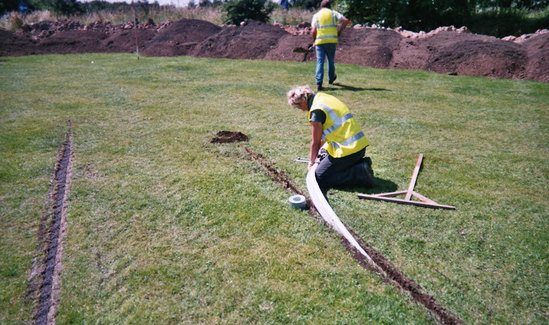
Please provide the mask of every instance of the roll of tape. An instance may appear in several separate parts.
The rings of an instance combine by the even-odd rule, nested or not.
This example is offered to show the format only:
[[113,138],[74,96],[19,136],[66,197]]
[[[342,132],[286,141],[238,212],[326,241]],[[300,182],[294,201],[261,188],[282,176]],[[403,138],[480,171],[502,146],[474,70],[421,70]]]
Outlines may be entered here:
[[302,195],[292,195],[289,199],[289,201],[290,205],[294,208],[301,209],[306,209],[307,206],[305,197]]

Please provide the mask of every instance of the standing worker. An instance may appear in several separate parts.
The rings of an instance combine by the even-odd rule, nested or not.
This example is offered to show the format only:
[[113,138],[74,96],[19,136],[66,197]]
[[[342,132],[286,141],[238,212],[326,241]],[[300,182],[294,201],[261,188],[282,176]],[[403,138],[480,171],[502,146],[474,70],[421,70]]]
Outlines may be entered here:
[[296,86],[287,93],[288,104],[308,113],[308,119],[311,125],[312,133],[309,156],[309,169],[313,166],[317,158],[318,153],[324,142],[328,156],[320,160],[315,172],[317,182],[325,197],[329,188],[339,186],[346,186],[359,185],[369,187],[374,185],[373,173],[370,157],[364,157],[368,141],[364,133],[353,117],[346,105],[335,97],[325,93],[319,92],[315,94],[309,86]]
[[328,60],[328,72],[329,84],[333,84],[337,77],[335,70],[335,58],[336,48],[338,41],[338,37],[342,31],[351,21],[338,12],[330,9],[331,5],[330,0],[322,0],[320,11],[313,15],[312,22],[312,34],[316,51],[317,60],[315,77],[318,92],[322,89],[324,74],[324,68],[325,56]]

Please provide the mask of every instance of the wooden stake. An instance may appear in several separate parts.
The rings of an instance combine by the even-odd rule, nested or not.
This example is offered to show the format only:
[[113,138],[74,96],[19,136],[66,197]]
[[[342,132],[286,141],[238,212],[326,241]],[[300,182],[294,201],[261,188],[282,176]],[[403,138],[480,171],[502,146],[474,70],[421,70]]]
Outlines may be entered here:
[[421,152],[416,163],[415,169],[414,169],[410,183],[405,197],[405,200],[409,200],[411,199],[413,190],[415,186],[420,169],[422,164],[423,159],[423,155]]
[[[358,194],[358,198],[364,199],[377,200],[417,206],[430,208],[453,209],[451,210],[457,209],[453,206],[440,204],[424,196],[419,193],[414,191],[415,184],[416,184],[418,175],[422,165],[423,157],[424,157],[422,153],[420,153],[414,170],[412,176],[408,189],[405,191],[399,191],[382,193],[370,195],[366,194]],[[395,197],[403,194],[406,195],[404,199],[395,198]],[[420,201],[411,200],[415,198]]]

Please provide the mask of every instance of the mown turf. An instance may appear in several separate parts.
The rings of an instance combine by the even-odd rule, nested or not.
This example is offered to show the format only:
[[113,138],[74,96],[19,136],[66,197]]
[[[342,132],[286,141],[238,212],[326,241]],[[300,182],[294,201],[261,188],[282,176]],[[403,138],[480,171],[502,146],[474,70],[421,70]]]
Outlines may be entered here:
[[[410,298],[355,263],[334,233],[305,213],[288,208],[288,192],[270,180],[238,144],[209,144],[219,130],[241,131],[249,136],[252,149],[268,158],[305,189],[305,166],[292,161],[297,156],[306,156],[310,132],[304,114],[287,106],[284,93],[293,85],[313,82],[313,64],[176,58],[140,58],[130,55],[66,55],[7,58],[0,60],[0,178],[0,323],[21,322],[32,318],[32,304],[25,300],[26,278],[34,251],[37,227],[44,206],[57,148],[63,140],[67,118],[73,122],[75,157],[58,322],[63,323],[167,323],[255,323],[430,323],[433,318]],[[549,304],[547,275],[548,229],[547,225],[549,85],[531,82],[448,76],[416,71],[378,70],[338,64],[338,80],[347,87],[335,86],[327,90],[348,104],[370,139],[369,151],[380,186],[373,190],[358,189],[330,192],[330,202],[345,223],[467,323],[546,323]],[[357,199],[356,191],[374,193],[406,188],[419,152],[426,154],[416,190],[436,201],[457,206],[457,211],[433,210]]]

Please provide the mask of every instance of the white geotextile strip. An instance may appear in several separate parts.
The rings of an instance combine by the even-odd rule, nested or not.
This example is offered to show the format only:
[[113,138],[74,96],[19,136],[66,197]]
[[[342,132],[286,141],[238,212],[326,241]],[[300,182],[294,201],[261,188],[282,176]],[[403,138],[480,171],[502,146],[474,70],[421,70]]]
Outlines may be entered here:
[[306,178],[307,188],[311,197],[311,199],[315,207],[325,221],[335,230],[341,235],[369,261],[369,263],[374,264],[371,258],[359,244],[335,213],[322,193],[317,183],[315,173],[318,164],[314,164],[309,170]]

